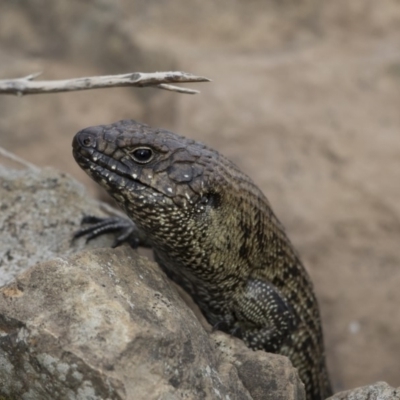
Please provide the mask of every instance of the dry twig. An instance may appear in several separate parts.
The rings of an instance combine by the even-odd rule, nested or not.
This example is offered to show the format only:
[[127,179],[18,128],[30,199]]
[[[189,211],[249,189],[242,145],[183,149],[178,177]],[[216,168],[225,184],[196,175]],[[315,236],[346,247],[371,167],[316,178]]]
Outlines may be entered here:
[[39,168],[25,160],[12,153],[1,147],[0,148],[0,156],[22,165],[26,167],[27,168],[38,171],[40,169]]
[[99,88],[120,87],[125,86],[142,87],[153,86],[163,89],[188,94],[194,94],[199,93],[199,91],[171,85],[171,83],[206,82],[211,81],[207,78],[187,73],[175,71],[177,72],[133,73],[114,75],[87,77],[64,80],[33,81],[41,73],[32,74],[23,78],[0,80],[0,94],[12,94],[20,96],[30,94],[50,93],[72,91],[95,89]]

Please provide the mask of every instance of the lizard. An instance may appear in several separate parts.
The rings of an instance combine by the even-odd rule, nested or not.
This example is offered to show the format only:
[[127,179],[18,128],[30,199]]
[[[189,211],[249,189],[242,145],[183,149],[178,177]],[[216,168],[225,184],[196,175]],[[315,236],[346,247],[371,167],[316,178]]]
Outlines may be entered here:
[[93,224],[77,232],[76,237],[88,234],[88,240],[105,232],[121,230],[116,245],[133,237],[132,246],[141,244],[152,247],[155,259],[167,276],[184,288],[192,297],[209,323],[215,328],[242,339],[249,348],[285,355],[290,359],[304,384],[307,400],[320,400],[329,397],[332,392],[326,365],[320,313],[312,282],[296,251],[266,197],[247,175],[221,154],[203,144],[166,130],[153,128],[133,120],[124,120],[111,124],[91,127],[78,131],[73,140],[73,156],[81,168],[113,197],[129,218],[114,217],[106,218],[88,217],[83,221]]

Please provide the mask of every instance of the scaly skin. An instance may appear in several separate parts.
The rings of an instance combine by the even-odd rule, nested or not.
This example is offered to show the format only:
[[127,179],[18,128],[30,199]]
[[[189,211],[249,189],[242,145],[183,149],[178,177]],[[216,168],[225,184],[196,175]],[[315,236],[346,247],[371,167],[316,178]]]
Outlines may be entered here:
[[191,294],[210,324],[241,339],[252,349],[260,349],[288,356],[297,369],[306,388],[307,400],[324,399],[332,394],[325,362],[321,324],[317,301],[308,275],[266,198],[254,183],[231,162],[214,150],[204,145],[162,129],[154,129],[129,119],[109,125],[88,128],[77,133],[73,142],[73,154],[79,165],[116,200],[152,247],[157,261],[170,278],[175,281]]

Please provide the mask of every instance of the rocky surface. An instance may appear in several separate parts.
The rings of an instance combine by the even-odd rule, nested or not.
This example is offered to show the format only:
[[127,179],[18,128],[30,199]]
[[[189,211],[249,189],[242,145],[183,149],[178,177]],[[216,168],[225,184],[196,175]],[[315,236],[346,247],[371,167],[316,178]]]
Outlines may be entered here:
[[400,9],[398,0],[298,0],[204,1],[168,0],[161,2],[137,0],[107,0],[73,1],[36,0],[28,2],[2,2],[0,16],[0,78],[23,76],[36,71],[44,71],[43,78],[58,78],[141,69],[145,71],[180,69],[209,76],[214,82],[195,86],[203,92],[197,96],[186,96],[153,89],[115,89],[20,98],[0,96],[0,145],[38,164],[55,166],[74,175],[91,188],[92,183],[76,166],[69,152],[72,136],[83,127],[130,118],[170,129],[213,146],[233,160],[254,179],[268,197],[310,272],[321,304],[328,363],[335,389],[341,390],[383,380],[395,387],[400,386],[400,319],[396,317],[400,300],[400,188],[399,181],[400,159]]
[[330,400],[400,400],[400,388],[395,389],[384,382],[377,382],[377,383],[359,388],[351,390],[338,393],[333,396],[328,399]]
[[[304,400],[304,388],[289,360],[284,357],[250,350],[240,341],[218,332],[209,335],[173,285],[155,263],[139,256],[137,252],[126,246],[114,250],[109,248],[93,249],[77,253],[84,245],[84,239],[72,244],[70,239],[84,213],[101,213],[98,203],[86,197],[82,186],[66,175],[49,169],[43,170],[30,169],[17,171],[2,166],[0,178],[2,204],[0,250],[2,254],[1,277],[7,281],[13,274],[15,279],[0,288],[0,398],[49,399],[185,399],[264,399],[266,394],[273,400]],[[92,247],[110,244],[109,237],[100,242],[94,241]]]
[[[250,352],[248,350],[240,340],[234,340],[222,332],[216,331],[211,334],[211,338],[217,347],[221,352],[220,359],[225,366],[224,369],[228,371],[227,366],[234,365],[240,380],[249,391],[254,399],[263,399],[268,398],[279,400],[305,399],[303,390],[303,386],[298,384],[298,375],[293,369],[289,360],[285,357],[268,353],[262,351]],[[237,392],[232,392],[231,398],[241,399]],[[276,379],[279,375],[280,379]]]
[[[72,241],[72,233],[80,227],[80,221],[84,215],[104,215],[97,201],[88,198],[84,187],[65,174],[57,172],[49,168],[41,170],[32,168],[22,169],[12,169],[0,164],[0,286],[4,285],[16,275],[36,263],[76,252],[86,247],[83,239]],[[105,236],[89,243],[89,247],[93,246],[110,245],[112,242],[110,237]]]

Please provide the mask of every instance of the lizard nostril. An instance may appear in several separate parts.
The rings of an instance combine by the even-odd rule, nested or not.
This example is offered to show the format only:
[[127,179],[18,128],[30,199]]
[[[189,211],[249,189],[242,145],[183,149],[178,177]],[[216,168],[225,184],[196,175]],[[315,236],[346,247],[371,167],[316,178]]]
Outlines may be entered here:
[[86,147],[95,147],[96,143],[96,137],[92,134],[89,132],[81,132],[81,133],[77,135],[78,140],[81,146]]
[[86,146],[89,146],[91,143],[91,139],[87,137],[88,138],[83,139],[82,143]]
[[72,146],[75,150],[76,151],[84,150],[85,149],[90,150],[90,148],[96,148],[97,144],[97,139],[98,135],[94,132],[89,131],[86,129],[81,131],[76,134],[73,140]]

